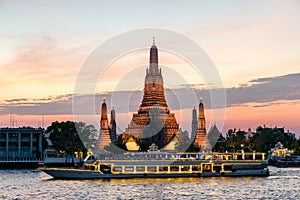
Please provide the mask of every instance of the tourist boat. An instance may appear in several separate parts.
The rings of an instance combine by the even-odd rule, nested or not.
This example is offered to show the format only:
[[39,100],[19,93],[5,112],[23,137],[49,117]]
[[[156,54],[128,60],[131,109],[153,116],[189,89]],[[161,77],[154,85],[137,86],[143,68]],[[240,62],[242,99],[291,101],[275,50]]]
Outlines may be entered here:
[[272,148],[270,152],[271,152],[271,155],[269,159],[269,164],[270,164],[277,167],[300,167],[300,156],[295,155],[294,156],[292,151],[284,147],[283,146],[279,141],[275,146],[275,148]]
[[[247,176],[269,176],[269,171],[267,167],[267,162],[264,158],[264,154],[254,153],[238,153],[222,155],[222,154],[191,154],[183,153],[185,154],[173,155],[173,159],[167,158],[164,155],[158,159],[143,159],[137,160],[133,158],[124,160],[120,159],[116,160],[112,159],[108,160],[98,160],[91,164],[85,164],[83,168],[40,168],[40,170],[56,179],[115,179],[138,178],[166,178],[189,177],[218,177],[222,176],[226,177]],[[145,158],[148,156],[146,153]]]

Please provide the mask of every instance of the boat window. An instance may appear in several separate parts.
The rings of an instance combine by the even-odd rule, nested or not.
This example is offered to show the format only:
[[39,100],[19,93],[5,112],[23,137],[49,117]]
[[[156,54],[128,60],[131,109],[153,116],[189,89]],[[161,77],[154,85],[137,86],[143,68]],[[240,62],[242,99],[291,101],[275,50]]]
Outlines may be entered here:
[[104,173],[111,173],[111,166],[109,165],[100,165],[100,171],[102,171]]
[[212,170],[212,164],[202,164],[203,170],[201,171],[206,172],[211,172]]
[[152,172],[156,172],[156,166],[148,166],[147,171]]
[[221,166],[214,166],[213,169],[214,171],[219,172],[221,171]]
[[232,166],[230,165],[224,165],[224,169],[223,167],[224,171],[231,171],[232,170]]
[[137,172],[144,172],[145,171],[145,167],[143,166],[137,166],[136,169]]
[[195,172],[201,171],[201,166],[197,165],[196,166],[192,166],[192,171]]
[[125,171],[129,171],[130,172],[134,171],[134,167],[130,166],[131,167],[125,167]]
[[179,166],[170,166],[170,171],[179,171]]
[[113,167],[113,171],[118,172],[122,172],[122,167],[118,166],[114,166],[116,167]]
[[189,171],[190,170],[190,166],[181,166],[181,171]]
[[168,171],[168,167],[166,166],[160,166],[159,169],[160,172],[167,172]]

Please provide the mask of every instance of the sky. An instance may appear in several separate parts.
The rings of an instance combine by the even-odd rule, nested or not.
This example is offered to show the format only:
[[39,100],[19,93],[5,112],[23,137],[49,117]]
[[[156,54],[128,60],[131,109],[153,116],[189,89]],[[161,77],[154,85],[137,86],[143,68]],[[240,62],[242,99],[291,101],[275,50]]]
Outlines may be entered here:
[[[208,83],[194,73],[190,64],[180,57],[160,48],[160,35],[154,33],[159,51],[159,61],[161,65],[165,84],[166,96],[170,109],[174,112],[182,130],[191,130],[191,122],[192,108],[197,105],[194,101],[190,101],[185,92],[187,87],[196,94],[196,99],[203,97],[208,125],[217,124],[224,134],[230,128],[247,130],[250,126],[253,130],[260,125],[283,127],[291,132],[300,135],[300,89],[299,85],[300,75],[300,1],[277,1],[167,1],[76,1],[5,1],[0,1],[0,76],[0,127],[17,126],[48,126],[53,121],[75,120],[72,108],[72,99],[77,78],[88,57],[101,45],[115,36],[130,31],[145,28],[152,28],[170,30],[190,38],[204,50],[215,66],[222,81],[227,99],[225,108],[214,108],[210,101],[210,88]],[[91,105],[99,116],[99,108],[103,98],[107,99],[109,109],[114,106],[117,113],[118,133],[122,133],[130,121],[132,113],[136,112],[141,101],[145,70],[148,63],[149,49],[141,49],[115,58],[100,79],[94,94],[96,102]],[[213,116],[214,110],[221,110],[226,116]],[[101,57],[113,55],[113,49],[108,49]],[[89,123],[95,123],[82,113],[81,119]],[[186,81],[176,81],[176,73],[184,77]],[[152,38],[144,42],[150,47],[152,43]],[[88,94],[80,96],[83,102]],[[125,97],[131,101],[121,101]],[[120,97],[113,102],[114,97]]]

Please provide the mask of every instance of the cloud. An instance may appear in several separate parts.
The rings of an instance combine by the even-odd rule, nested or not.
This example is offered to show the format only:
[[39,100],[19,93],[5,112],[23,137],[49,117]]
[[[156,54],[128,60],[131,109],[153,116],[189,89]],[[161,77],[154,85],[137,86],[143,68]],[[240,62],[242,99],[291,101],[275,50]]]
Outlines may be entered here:
[[[68,93],[73,90],[72,84],[85,57],[84,53],[91,49],[86,44],[73,42],[74,38],[64,38],[64,36],[58,37],[43,35],[11,35],[9,40],[13,41],[13,45],[12,56],[4,62],[0,62],[0,74],[2,74],[0,81],[0,86],[1,90],[0,99],[7,99],[13,97],[29,97],[34,98],[38,93],[38,97],[42,96]],[[3,37],[0,33],[0,38]]]
[[29,101],[31,99],[25,98],[19,98],[15,99],[11,99],[5,100],[5,102],[10,103],[16,103],[25,101]]
[[38,98],[34,99],[28,98],[10,99],[6,99],[4,104],[0,105],[1,114],[3,115],[7,114],[32,115],[39,115],[43,114],[48,115],[61,115],[68,114],[72,113],[72,94],[67,94],[65,95],[56,96],[45,98]]
[[[49,115],[69,115],[73,114],[72,106],[76,106],[78,113],[75,114],[100,114],[100,107],[105,97],[109,110],[113,107],[120,113],[136,112],[142,100],[143,92],[139,90],[135,91],[119,91],[86,95],[70,94],[61,95],[44,98],[40,98],[32,99],[28,98],[12,99],[6,99],[4,103],[0,107],[1,113],[2,115],[12,113],[22,115],[38,115],[42,114]],[[289,104],[300,104],[300,88],[297,83],[300,79],[300,73],[299,73],[280,76],[262,78],[250,80],[248,84],[226,89],[227,101],[227,107],[245,106],[260,107],[265,107],[274,105]],[[197,105],[201,96],[206,108],[212,108],[210,100],[210,93],[214,92],[204,88],[200,89],[192,85],[185,88],[180,87],[176,89],[169,89],[165,90],[165,95],[169,106],[171,110],[190,108]]]
[[248,103],[253,102],[258,103],[271,102],[281,100],[296,100],[300,99],[300,88],[298,82],[300,79],[300,73],[296,73],[294,74],[290,74],[281,76],[271,77],[256,79],[249,81],[249,85],[237,87],[226,89],[227,98],[228,102],[228,106],[237,103]]

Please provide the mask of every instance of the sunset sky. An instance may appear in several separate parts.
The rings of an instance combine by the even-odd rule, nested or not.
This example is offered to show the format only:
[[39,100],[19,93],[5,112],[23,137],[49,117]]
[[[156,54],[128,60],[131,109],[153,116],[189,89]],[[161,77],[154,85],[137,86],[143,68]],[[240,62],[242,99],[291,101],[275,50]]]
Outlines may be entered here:
[[[0,1],[0,75],[0,127],[11,126],[10,117],[15,120],[15,126],[41,126],[43,115],[45,128],[53,121],[73,120],[72,97],[77,77],[83,65],[91,53],[104,42],[124,32],[145,28],[167,29],[185,35],[199,45],[213,62],[222,80],[227,98],[225,124],[221,128],[224,135],[229,128],[254,129],[260,125],[284,127],[291,132],[300,135],[300,21],[300,1],[275,1],[175,1],[68,1]],[[149,55],[149,49],[142,49],[116,58],[106,71],[101,83],[95,91],[97,103],[90,107],[99,107],[103,98],[107,99],[109,109],[115,106],[120,134],[127,126],[133,112],[137,111],[142,95],[143,83]],[[172,75],[172,71],[175,71],[186,79],[189,86],[196,93],[197,98],[203,96],[209,126],[215,123],[220,126],[218,120],[211,119],[212,108],[209,102],[209,89],[204,80],[194,74],[188,62],[167,51],[159,50],[159,57],[165,84],[167,102],[173,111],[182,130],[191,130],[191,121],[192,109],[195,103],[190,103],[184,93],[184,83],[176,80],[176,74]],[[119,100],[113,103],[111,98],[118,95],[130,96],[130,105]],[[154,32],[157,47],[160,48],[160,35]],[[183,96],[178,105],[171,94]],[[152,44],[152,36],[145,43],[149,48]],[[103,56],[109,56],[114,52],[110,49]],[[91,123],[87,116],[87,123]]]

